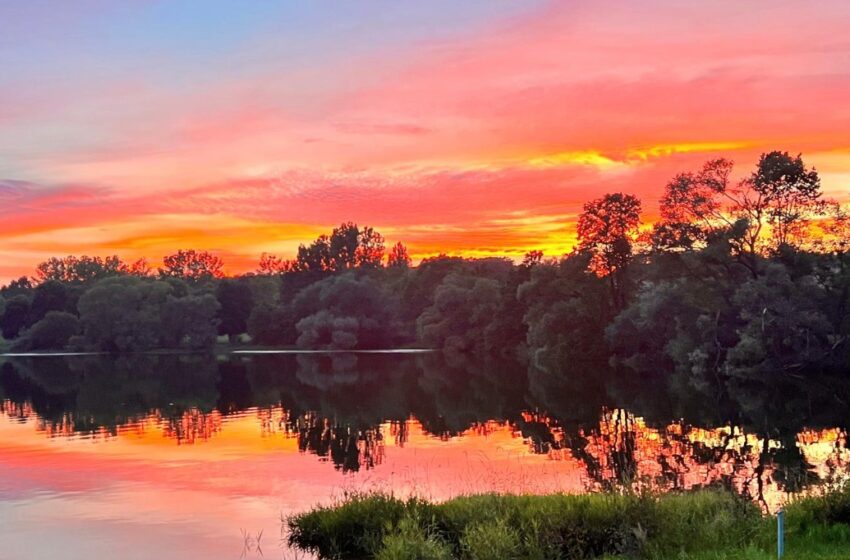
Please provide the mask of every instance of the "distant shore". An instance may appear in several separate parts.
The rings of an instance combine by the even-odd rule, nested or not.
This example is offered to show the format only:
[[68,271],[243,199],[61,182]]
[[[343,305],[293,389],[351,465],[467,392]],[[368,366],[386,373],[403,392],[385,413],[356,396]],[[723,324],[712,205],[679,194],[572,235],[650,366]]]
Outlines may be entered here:
[[36,357],[79,356],[108,356],[131,355],[163,355],[196,354],[238,354],[251,355],[274,354],[368,354],[418,354],[431,353],[438,350],[426,348],[363,349],[357,350],[325,349],[304,349],[289,347],[266,347],[262,346],[254,347],[241,345],[218,345],[209,350],[161,349],[134,352],[114,353],[99,351],[83,351],[79,352],[67,351],[0,352],[0,357]]

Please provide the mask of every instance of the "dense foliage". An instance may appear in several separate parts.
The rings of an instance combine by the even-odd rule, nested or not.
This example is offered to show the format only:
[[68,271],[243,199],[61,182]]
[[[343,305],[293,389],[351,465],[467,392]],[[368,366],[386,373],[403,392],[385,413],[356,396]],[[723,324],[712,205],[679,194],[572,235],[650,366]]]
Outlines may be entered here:
[[[351,496],[335,506],[320,507],[288,519],[290,543],[326,558],[370,558],[400,560],[556,559],[623,558],[679,559],[684,558],[741,558],[766,559],[775,557],[775,521],[762,517],[756,507],[725,491],[704,490],[659,496],[620,494],[574,495],[473,495],[459,497],[437,504],[418,499],[404,500],[381,494]],[[846,512],[850,502],[850,491],[841,488],[823,496],[802,498],[787,506],[788,558],[845,558],[850,535]]]
[[0,331],[15,349],[94,349],[117,352],[167,348],[208,349],[221,336],[236,342],[317,349],[366,349],[421,345],[461,354],[511,355],[525,359],[542,371],[584,371],[612,366],[648,375],[674,372],[695,388],[719,378],[760,379],[813,372],[840,373],[850,368],[850,220],[839,205],[821,198],[819,176],[797,156],[776,151],[762,156],[754,172],[733,183],[731,161],[708,161],[702,169],[677,175],[666,186],[660,201],[660,219],[649,229],[640,225],[641,201],[629,194],[613,193],[587,203],[578,221],[578,244],[571,254],[548,260],[534,250],[520,264],[501,258],[477,259],[437,256],[412,266],[406,248],[399,243],[386,252],[383,237],[372,228],[346,223],[301,248],[293,261],[263,254],[257,273],[223,279],[221,260],[206,252],[182,251],[166,257],[156,273],[143,261],[127,265],[117,257],[70,257],[42,262],[35,278],[21,278],[0,289]]

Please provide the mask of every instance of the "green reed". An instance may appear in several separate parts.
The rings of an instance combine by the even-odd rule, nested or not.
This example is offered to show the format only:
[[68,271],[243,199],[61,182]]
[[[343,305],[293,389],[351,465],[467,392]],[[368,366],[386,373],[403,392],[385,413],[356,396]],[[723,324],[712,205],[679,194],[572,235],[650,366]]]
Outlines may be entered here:
[[[337,505],[317,508],[286,520],[290,543],[325,558],[377,558],[381,560],[440,560],[454,558],[465,560],[511,559],[558,560],[591,558],[622,559],[775,559],[775,519],[762,514],[756,506],[730,492],[717,488],[659,495],[646,494],[532,495],[482,494],[458,497],[439,504],[414,498],[402,500],[386,494],[361,494],[348,496]],[[816,496],[795,498],[786,507],[786,559],[850,558],[850,488],[837,488]]]

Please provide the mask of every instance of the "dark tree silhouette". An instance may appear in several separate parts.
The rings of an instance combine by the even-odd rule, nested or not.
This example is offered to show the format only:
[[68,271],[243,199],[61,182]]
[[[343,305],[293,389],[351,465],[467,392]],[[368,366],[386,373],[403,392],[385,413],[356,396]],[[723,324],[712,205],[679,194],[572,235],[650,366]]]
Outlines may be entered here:
[[410,267],[412,262],[406,247],[402,242],[397,242],[391,249],[387,261],[387,266],[391,268],[402,268],[406,269]]
[[0,331],[5,339],[11,339],[17,337],[21,330],[27,326],[30,310],[30,301],[28,297],[24,295],[16,295],[6,301],[4,313],[0,319]]
[[267,253],[262,253],[257,271],[258,275],[269,276],[283,274],[289,272],[297,271],[297,261],[283,259],[273,254]]
[[79,333],[80,329],[80,323],[77,315],[61,311],[50,311],[40,320],[27,330],[25,334],[17,340],[12,349],[18,351],[41,350],[60,350],[65,349],[71,337]]
[[223,261],[218,257],[208,251],[180,250],[178,252],[163,258],[163,267],[158,269],[159,275],[164,278],[170,277],[194,281],[206,280],[223,277]]
[[593,256],[588,268],[601,277],[608,277],[614,308],[622,308],[625,303],[624,287],[626,271],[632,257],[632,244],[637,235],[640,220],[641,202],[634,196],[621,193],[613,193],[585,204],[583,213],[579,217],[577,228],[579,243],[579,250],[588,252]]
[[533,250],[526,253],[523,258],[521,265],[526,268],[530,268],[537,265],[542,264],[544,257],[543,251],[537,250]]
[[820,178],[816,170],[807,168],[803,162],[801,155],[793,157],[786,152],[774,151],[761,156],[756,169],[747,182],[753,194],[748,194],[742,201],[741,207],[750,219],[755,230],[753,235],[758,236],[763,219],[770,227],[775,247],[791,244],[794,235],[802,227],[806,227],[809,217],[823,213],[823,208],[819,201],[821,194]]
[[[333,230],[330,236],[322,235],[309,245],[300,245],[295,262],[292,266],[287,265],[283,267],[296,271],[304,271],[321,272],[326,271],[341,272],[355,268],[379,268],[382,264],[385,249],[383,236],[370,227],[359,228],[354,222],[346,222]],[[269,261],[268,265],[273,266],[278,263]]]
[[820,180],[816,171],[806,167],[800,156],[792,157],[786,152],[775,151],[761,155],[755,171],[734,185],[730,181],[732,162],[722,159],[708,161],[698,173],[681,173],[668,183],[660,203],[661,219],[653,228],[652,241],[656,249],[668,250],[704,248],[711,238],[725,235],[739,263],[745,266],[754,278],[760,274],[759,256],[791,246],[798,247],[808,236],[813,218],[825,215],[829,205],[821,199]]
[[100,280],[104,278],[128,273],[129,268],[118,256],[98,257],[92,257],[84,255],[80,257],[71,255],[63,258],[51,258],[37,265],[36,273],[40,281],[52,280],[61,282],[76,283],[83,283]]
[[218,333],[231,337],[247,332],[247,321],[251,313],[254,303],[251,287],[244,281],[237,279],[224,279],[218,285],[216,291],[216,297],[220,305]]
[[44,318],[47,313],[51,311],[64,311],[68,309],[70,303],[69,300],[68,288],[61,282],[54,280],[48,280],[38,285],[33,292],[33,297],[30,306],[28,324],[32,325]]
[[723,200],[728,190],[731,171],[733,165],[731,161],[722,159],[708,161],[698,173],[689,172],[676,175],[666,186],[660,202],[661,219],[654,226],[652,235],[653,245],[657,248],[666,250],[673,249],[692,250],[696,248],[704,247],[709,237],[718,231],[732,226],[733,218],[724,211]]

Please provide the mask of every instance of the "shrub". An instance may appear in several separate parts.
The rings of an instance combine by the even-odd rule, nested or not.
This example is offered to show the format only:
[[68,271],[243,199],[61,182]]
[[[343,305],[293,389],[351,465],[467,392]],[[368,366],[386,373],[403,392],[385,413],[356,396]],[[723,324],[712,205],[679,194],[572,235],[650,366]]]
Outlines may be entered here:
[[336,507],[319,507],[309,512],[290,518],[288,524],[290,531],[289,542],[301,548],[315,552],[324,557],[357,558],[372,556],[378,552],[386,535],[396,529],[405,516],[421,513],[424,517],[430,517],[425,513],[433,507],[421,500],[413,499],[405,501],[386,494],[360,495],[355,494]]
[[521,538],[518,531],[508,525],[506,520],[502,519],[495,522],[477,523],[469,525],[464,531],[461,541],[461,547],[464,557],[470,560],[486,560],[497,559],[510,560],[522,558]]
[[51,311],[24,333],[13,346],[14,350],[22,351],[31,350],[61,350],[66,348],[70,339],[80,331],[80,324],[78,319],[75,315],[65,312]]
[[761,512],[755,505],[728,491],[716,490],[703,490],[696,492],[687,492],[670,494],[656,500],[652,519],[647,521],[651,539],[647,545],[649,555],[680,553],[713,549],[716,545],[720,534],[725,544],[741,548],[753,538],[761,523]]
[[[291,543],[312,550],[324,558],[437,559],[454,557],[462,560],[503,559],[558,560],[598,558],[703,559],[771,558],[769,551],[775,547],[775,520],[764,517],[755,505],[730,492],[717,488],[655,496],[623,494],[517,496],[490,494],[459,497],[435,506],[414,498],[405,502],[385,495],[355,496],[336,507],[318,508],[290,519]],[[848,521],[850,490],[844,488],[825,495],[797,499],[788,506],[786,532],[790,558],[839,558],[850,546],[850,525]]]
[[451,560],[453,556],[453,549],[433,531],[433,527],[423,527],[418,519],[411,517],[406,517],[399,522],[396,532],[385,535],[380,551],[375,556],[376,560]]

